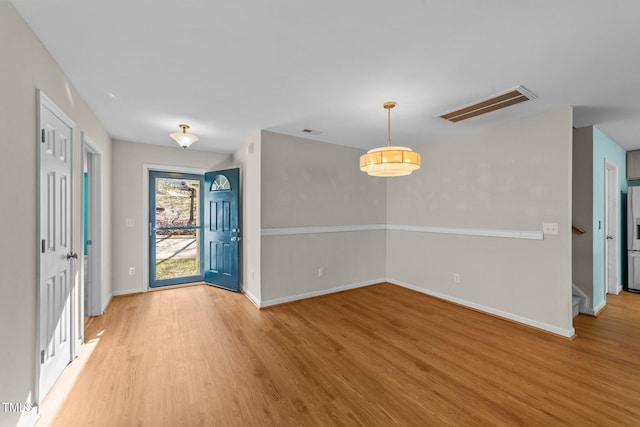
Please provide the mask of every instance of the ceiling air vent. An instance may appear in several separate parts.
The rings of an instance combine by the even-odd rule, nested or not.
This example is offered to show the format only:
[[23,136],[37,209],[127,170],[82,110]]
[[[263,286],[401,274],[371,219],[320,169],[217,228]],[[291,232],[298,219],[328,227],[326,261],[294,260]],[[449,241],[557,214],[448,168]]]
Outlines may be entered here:
[[457,122],[481,115],[536,98],[535,95],[522,86],[519,86],[514,88],[464,106],[454,109],[438,116],[451,122]]

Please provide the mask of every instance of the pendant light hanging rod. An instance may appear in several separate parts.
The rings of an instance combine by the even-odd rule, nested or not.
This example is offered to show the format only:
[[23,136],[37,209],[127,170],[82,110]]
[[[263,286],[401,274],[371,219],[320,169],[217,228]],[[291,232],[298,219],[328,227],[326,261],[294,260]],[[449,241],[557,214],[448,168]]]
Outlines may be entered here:
[[388,138],[387,145],[391,147],[390,140],[390,126],[391,120],[390,122],[391,109],[395,107],[396,103],[393,101],[388,101],[383,104],[383,108],[387,109],[388,115]]

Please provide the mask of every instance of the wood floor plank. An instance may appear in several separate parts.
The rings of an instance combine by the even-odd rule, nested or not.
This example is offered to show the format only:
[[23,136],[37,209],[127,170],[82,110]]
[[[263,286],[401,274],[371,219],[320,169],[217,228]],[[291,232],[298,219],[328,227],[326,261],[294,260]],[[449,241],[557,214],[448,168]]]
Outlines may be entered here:
[[640,295],[626,293],[608,297],[608,309],[598,318],[580,315],[574,320],[578,336],[573,342],[389,284],[380,284],[257,311],[245,296],[202,285],[114,298],[104,315],[87,321],[86,338],[98,343],[53,422],[53,426],[324,426],[497,425],[640,426]]

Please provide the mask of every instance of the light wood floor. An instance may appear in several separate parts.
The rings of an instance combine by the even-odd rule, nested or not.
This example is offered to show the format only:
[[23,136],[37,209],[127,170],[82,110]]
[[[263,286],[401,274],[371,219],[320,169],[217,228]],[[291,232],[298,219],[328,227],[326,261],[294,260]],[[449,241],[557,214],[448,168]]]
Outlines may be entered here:
[[580,315],[575,322],[578,338],[571,341],[467,309],[389,284],[381,284],[258,311],[245,296],[205,286],[198,286],[114,298],[104,316],[91,320],[86,339],[99,341],[54,421],[55,426],[332,426],[451,425],[610,426],[640,426],[640,295],[626,293],[608,298],[608,308],[599,319]]

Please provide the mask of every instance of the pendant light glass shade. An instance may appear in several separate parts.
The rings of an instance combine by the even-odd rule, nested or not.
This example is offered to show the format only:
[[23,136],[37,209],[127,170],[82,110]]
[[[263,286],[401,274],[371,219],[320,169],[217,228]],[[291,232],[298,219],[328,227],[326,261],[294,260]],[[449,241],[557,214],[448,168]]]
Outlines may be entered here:
[[420,168],[420,154],[406,147],[391,146],[372,149],[360,157],[360,170],[367,173],[372,176],[399,176],[408,175]]
[[381,176],[385,177],[409,175],[415,170],[419,169],[421,161],[420,154],[411,150],[410,148],[398,146],[391,146],[390,141],[390,110],[396,106],[395,102],[389,101],[384,104],[384,108],[388,110],[388,145],[384,147],[375,148],[360,156],[360,170],[367,173],[372,176]]
[[175,132],[170,134],[170,137],[176,141],[180,146],[185,149],[195,142],[199,140],[198,136],[185,132],[190,127],[185,124],[181,124],[178,126],[182,128],[182,132]]

